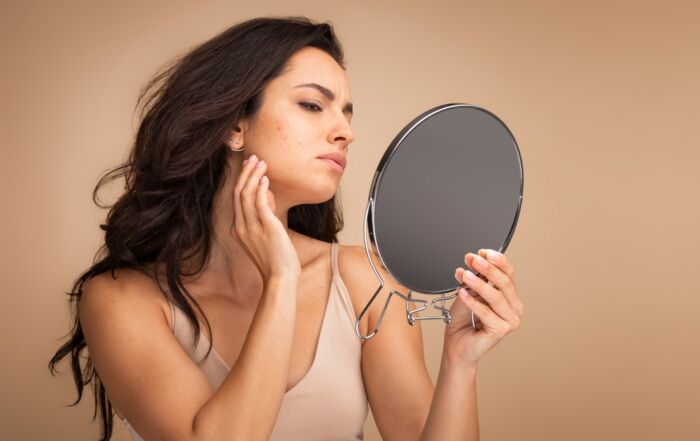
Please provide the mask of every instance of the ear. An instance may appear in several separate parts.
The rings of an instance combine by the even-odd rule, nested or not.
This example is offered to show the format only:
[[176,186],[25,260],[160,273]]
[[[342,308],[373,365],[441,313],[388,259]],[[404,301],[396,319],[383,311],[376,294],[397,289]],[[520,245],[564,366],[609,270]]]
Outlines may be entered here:
[[[242,118],[229,131],[226,139],[226,143],[231,147],[238,148],[245,145],[245,134],[247,130],[248,126],[248,122],[247,118]],[[238,143],[235,142],[238,141]]]

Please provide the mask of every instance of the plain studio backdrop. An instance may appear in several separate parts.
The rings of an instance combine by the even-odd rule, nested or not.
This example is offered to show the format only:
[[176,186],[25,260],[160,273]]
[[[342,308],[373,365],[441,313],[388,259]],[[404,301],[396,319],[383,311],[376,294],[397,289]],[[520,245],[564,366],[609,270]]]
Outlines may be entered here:
[[[100,173],[124,160],[137,125],[132,112],[139,89],[163,64],[233,24],[259,15],[303,15],[333,24],[345,49],[356,113],[353,124],[358,137],[349,149],[349,164],[340,186],[346,224],[341,243],[362,245],[362,220],[371,179],[381,155],[400,128],[426,109],[453,101],[483,106],[503,119],[518,140],[525,165],[524,202],[516,233],[506,253],[517,269],[518,292],[527,309],[522,326],[481,359],[478,381],[479,411],[483,440],[700,440],[700,283],[698,249],[700,245],[700,123],[700,8],[697,2],[588,1],[462,2],[404,0],[360,3],[311,1],[199,2],[3,2],[1,15],[2,103],[1,215],[3,303],[1,326],[3,360],[0,399],[0,438],[7,440],[97,440],[99,425],[91,422],[93,395],[89,389],[78,407],[63,407],[76,397],[68,365],[64,360],[59,377],[50,377],[46,364],[68,330],[67,295],[76,276],[89,266],[103,236],[98,226],[107,213],[93,205],[90,195]],[[423,322],[426,359],[434,381],[438,372],[444,322]],[[380,440],[371,417],[366,424],[366,440]],[[117,419],[115,441],[128,439]]]

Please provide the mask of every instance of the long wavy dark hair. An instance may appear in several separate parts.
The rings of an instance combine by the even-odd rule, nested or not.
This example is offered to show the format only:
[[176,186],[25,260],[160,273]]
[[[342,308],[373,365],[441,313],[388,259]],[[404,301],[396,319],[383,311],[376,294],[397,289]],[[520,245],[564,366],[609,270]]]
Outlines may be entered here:
[[[173,299],[191,320],[195,328],[194,343],[200,339],[200,328],[188,298],[202,314],[211,335],[211,327],[201,307],[184,287],[181,276],[197,274],[204,269],[210,255],[212,232],[211,220],[213,199],[224,180],[229,149],[224,142],[229,131],[241,117],[252,117],[260,108],[265,86],[283,71],[292,55],[301,48],[311,46],[326,51],[344,70],[343,51],[330,23],[314,23],[306,17],[264,17],[246,21],[233,26],[167,65],[148,82],[139,95],[136,108],[140,108],[140,124],[128,158],[124,163],[102,175],[93,191],[92,200],[98,207],[109,208],[105,224],[99,225],[105,232],[104,243],[97,252],[91,267],[78,277],[68,295],[68,305],[72,315],[71,331],[63,337],[71,337],[53,354],[48,366],[52,375],[56,374],[56,364],[69,354],[78,398],[69,407],[81,401],[84,386],[92,382],[94,395],[94,421],[99,410],[101,418],[101,441],[110,440],[113,428],[113,409],[89,356],[83,369],[80,361],[86,342],[81,328],[78,307],[85,283],[94,276],[109,271],[114,279],[118,268],[131,268],[152,275],[146,268],[151,264],[164,265],[168,288]],[[328,242],[337,241],[336,235],[344,226],[337,195],[325,203],[294,206],[288,211],[288,227],[304,235]],[[97,196],[102,185],[121,177],[125,180],[124,192],[113,205],[101,205]],[[184,273],[183,263],[194,255],[198,257],[192,273]],[[155,278],[165,295],[156,271]],[[213,347],[213,337],[207,355]]]

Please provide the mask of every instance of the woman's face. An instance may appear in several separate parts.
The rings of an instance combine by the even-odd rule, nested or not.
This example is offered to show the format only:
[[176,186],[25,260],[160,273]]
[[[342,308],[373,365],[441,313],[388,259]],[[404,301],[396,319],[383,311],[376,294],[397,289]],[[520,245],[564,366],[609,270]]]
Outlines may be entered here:
[[239,124],[242,132],[238,133],[245,147],[245,157],[255,154],[268,164],[267,176],[270,180],[270,190],[274,193],[276,201],[290,207],[300,204],[315,204],[327,201],[335,194],[343,172],[327,160],[321,160],[318,156],[330,153],[339,153],[346,157],[349,144],[353,141],[355,136],[351,126],[352,108],[349,83],[345,72],[329,54],[317,48],[305,47],[298,51],[290,58],[288,69],[279,76],[270,81],[264,90],[262,104],[251,120],[241,120]]

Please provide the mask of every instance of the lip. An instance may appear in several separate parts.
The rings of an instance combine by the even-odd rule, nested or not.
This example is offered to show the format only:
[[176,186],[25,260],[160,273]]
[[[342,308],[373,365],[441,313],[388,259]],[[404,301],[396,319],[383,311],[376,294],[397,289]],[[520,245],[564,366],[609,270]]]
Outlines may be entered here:
[[318,157],[319,159],[323,159],[330,160],[334,162],[339,165],[342,170],[344,170],[346,166],[346,156],[338,152],[333,152],[331,153],[325,154]]

